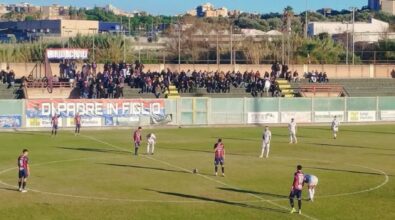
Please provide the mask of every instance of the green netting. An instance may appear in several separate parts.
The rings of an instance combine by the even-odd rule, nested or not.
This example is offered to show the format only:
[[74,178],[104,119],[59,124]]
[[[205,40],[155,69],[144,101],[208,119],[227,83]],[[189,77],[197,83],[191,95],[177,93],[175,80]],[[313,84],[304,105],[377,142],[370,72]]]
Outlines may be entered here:
[[312,109],[312,99],[308,98],[282,98],[280,101],[280,111],[292,111],[290,112],[297,111],[311,111]]
[[182,98],[181,101],[181,110],[183,111],[187,111],[192,112],[193,110],[193,99],[191,98]]
[[377,98],[375,97],[354,97],[350,98],[347,98],[346,103],[347,101],[347,110],[350,111],[360,111],[373,110],[373,111],[377,109],[377,105],[376,104]]
[[193,123],[193,113],[191,112],[182,112],[181,115],[181,124],[184,125],[192,125]]
[[195,112],[194,124],[197,124],[202,125],[207,124],[207,113],[203,112],[197,112],[196,114]]
[[205,99],[197,98],[195,101],[195,110],[199,112],[207,112],[207,103],[208,99],[204,98]]
[[165,113],[168,114],[176,114],[177,110],[177,101],[173,99],[166,99],[165,102]]
[[278,111],[279,101],[279,99],[277,98],[255,98],[251,99],[247,99],[246,102],[246,108],[247,112],[269,112]]
[[223,113],[232,113],[236,112],[241,113],[244,111],[244,99],[242,98],[213,98],[215,99],[211,99],[211,112],[216,113],[216,112]]
[[343,111],[345,108],[345,103],[344,98],[317,98],[313,99],[313,107],[314,111]]
[[23,113],[23,101],[21,100],[0,100],[0,115],[13,115],[17,114],[18,115],[22,115]]
[[379,97],[379,101],[378,106],[380,110],[395,110],[395,97]]

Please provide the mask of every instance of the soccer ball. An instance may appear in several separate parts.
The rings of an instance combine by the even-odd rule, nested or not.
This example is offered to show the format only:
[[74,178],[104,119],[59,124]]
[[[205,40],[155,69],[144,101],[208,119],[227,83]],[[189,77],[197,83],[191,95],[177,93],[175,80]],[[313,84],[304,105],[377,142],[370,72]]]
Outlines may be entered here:
[[195,174],[198,173],[198,169],[196,168],[191,171]]

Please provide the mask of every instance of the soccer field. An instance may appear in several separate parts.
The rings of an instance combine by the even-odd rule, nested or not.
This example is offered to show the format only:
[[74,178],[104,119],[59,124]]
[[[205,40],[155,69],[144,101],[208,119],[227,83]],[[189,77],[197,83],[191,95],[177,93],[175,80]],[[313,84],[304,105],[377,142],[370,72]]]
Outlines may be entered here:
[[[143,130],[143,138],[150,132],[154,132],[158,139],[155,156],[146,156],[145,140],[138,157],[132,155],[131,130],[82,131],[81,136],[75,136],[71,131],[60,131],[57,137],[51,138],[50,132],[28,132],[0,133],[0,219],[175,219],[360,219],[395,219],[395,184],[393,180],[395,172],[395,125],[341,126],[338,139],[332,139],[329,127],[299,127],[298,132],[299,144],[289,145],[288,132],[285,127],[275,127],[271,129],[273,133],[270,158],[266,159],[259,159],[262,128],[194,128]],[[289,214],[290,209],[288,197],[295,170],[297,164],[302,164],[304,172],[318,176],[319,182],[314,203],[303,200],[303,215]],[[17,179],[17,158],[23,148],[28,148],[31,168],[31,176],[28,183],[29,192],[24,194],[16,191]],[[213,145],[218,137],[223,138],[226,151],[226,177],[214,176],[213,165]],[[191,173],[194,168],[199,170],[198,174]],[[307,198],[306,187],[302,197]]]

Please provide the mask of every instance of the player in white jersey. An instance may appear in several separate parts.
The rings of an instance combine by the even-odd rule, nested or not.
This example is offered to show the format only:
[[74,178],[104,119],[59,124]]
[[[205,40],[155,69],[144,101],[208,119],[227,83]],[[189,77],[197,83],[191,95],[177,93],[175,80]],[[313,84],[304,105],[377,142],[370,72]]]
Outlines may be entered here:
[[295,118],[292,118],[290,124],[289,122],[288,127],[290,138],[290,144],[297,143],[297,139],[296,135],[297,129],[297,125],[294,119]]
[[338,121],[336,116],[334,116],[334,118],[332,122],[331,127],[333,134],[334,139],[338,138],[337,137],[337,135],[340,123],[338,122],[340,121]]
[[266,126],[262,137],[263,139],[261,153],[260,158],[264,158],[263,157],[265,153],[265,158],[268,158],[269,156],[270,147],[271,137],[272,136],[271,131],[270,131],[268,126]]
[[309,195],[308,200],[313,201],[314,201],[315,189],[318,184],[318,178],[316,176],[309,174],[305,174],[304,177],[304,182],[307,184],[308,188]]
[[156,137],[154,133],[149,133],[147,136],[147,154],[149,155],[153,155],[154,153],[155,146],[156,142]]

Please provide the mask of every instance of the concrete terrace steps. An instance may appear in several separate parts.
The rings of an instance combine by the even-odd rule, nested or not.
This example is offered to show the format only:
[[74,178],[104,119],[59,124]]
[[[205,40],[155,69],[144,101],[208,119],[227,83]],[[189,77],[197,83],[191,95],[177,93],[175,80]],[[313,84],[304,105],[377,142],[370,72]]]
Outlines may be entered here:
[[285,97],[294,97],[294,91],[291,84],[286,80],[280,80],[282,79],[276,81],[279,83],[279,87],[280,87],[282,95]]
[[[349,96],[354,97],[359,97],[366,96],[370,97],[375,96],[395,96],[395,79],[387,78],[365,78],[361,79],[330,79],[329,84],[336,84],[341,85]],[[294,88],[296,88],[302,85],[314,85],[309,83],[307,79],[303,79],[299,82],[295,83],[291,83]]]
[[15,99],[17,98],[17,94],[16,93],[20,86],[20,84],[15,84],[13,88],[7,88],[8,86],[8,84],[4,84],[0,83],[0,99]]

